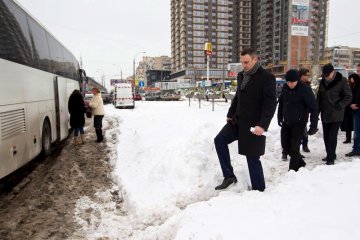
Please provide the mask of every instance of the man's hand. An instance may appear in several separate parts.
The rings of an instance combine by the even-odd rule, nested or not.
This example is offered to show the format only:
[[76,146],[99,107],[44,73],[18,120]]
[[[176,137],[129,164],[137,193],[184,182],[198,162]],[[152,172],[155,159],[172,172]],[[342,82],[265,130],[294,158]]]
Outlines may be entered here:
[[263,135],[264,131],[264,129],[263,128],[259,126],[255,126],[253,131],[251,132],[254,134],[258,136],[259,136]]
[[351,104],[350,107],[352,110],[356,110],[359,109],[358,105],[356,104]]
[[308,130],[308,135],[313,135],[319,130],[317,128],[313,128],[309,127],[311,128]]

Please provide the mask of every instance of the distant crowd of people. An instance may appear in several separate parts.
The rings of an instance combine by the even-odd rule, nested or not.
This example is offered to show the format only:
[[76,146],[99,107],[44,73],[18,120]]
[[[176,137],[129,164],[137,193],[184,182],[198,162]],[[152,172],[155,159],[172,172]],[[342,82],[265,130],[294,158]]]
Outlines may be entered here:
[[[311,89],[310,74],[308,69],[291,69],[286,72],[285,78],[286,82],[283,86],[279,95],[274,76],[260,66],[255,49],[245,49],[241,54],[241,62],[244,70],[237,75],[238,89],[227,114],[226,124],[214,139],[215,146],[224,178],[221,184],[215,187],[216,191],[225,189],[232,184],[237,182],[231,163],[228,144],[238,140],[238,153],[246,156],[248,165],[252,189],[261,191],[265,191],[265,182],[260,158],[265,152],[265,132],[268,128],[273,117],[278,103],[277,121],[281,129],[282,160],[286,160],[290,155],[289,170],[297,171],[306,165],[304,157],[300,152],[301,143],[304,152],[310,152],[308,144],[308,136],[315,134],[318,130],[319,114],[321,118],[326,155],[322,160],[328,165],[333,165],[336,159],[337,140],[339,129],[346,132],[345,143],[351,143],[351,132],[354,132],[352,151],[344,155],[351,157],[360,155],[360,63],[357,67],[357,73],[349,74],[348,79],[340,73],[335,71],[334,66],[330,63],[323,66],[322,71],[322,76],[316,96]],[[309,130],[307,124],[310,118]]]

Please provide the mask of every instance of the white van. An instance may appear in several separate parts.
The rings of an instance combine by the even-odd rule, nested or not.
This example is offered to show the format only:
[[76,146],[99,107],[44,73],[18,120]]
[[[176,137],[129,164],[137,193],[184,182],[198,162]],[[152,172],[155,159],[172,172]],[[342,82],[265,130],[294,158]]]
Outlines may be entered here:
[[127,107],[134,108],[135,106],[135,102],[133,97],[133,93],[131,83],[119,83],[114,85],[114,104],[116,108]]

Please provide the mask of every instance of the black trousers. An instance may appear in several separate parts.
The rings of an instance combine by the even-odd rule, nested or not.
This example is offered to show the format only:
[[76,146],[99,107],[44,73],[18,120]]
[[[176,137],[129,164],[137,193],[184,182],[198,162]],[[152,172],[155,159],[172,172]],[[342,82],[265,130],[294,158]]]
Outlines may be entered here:
[[102,120],[104,116],[105,115],[94,115],[94,128],[97,129],[102,129]]
[[323,129],[323,137],[325,145],[327,156],[326,155],[327,161],[333,161],[337,158],[336,157],[337,137],[341,122],[335,122],[331,123],[322,123]]
[[[230,155],[228,145],[238,139],[238,131],[237,127],[229,123],[227,123],[215,138],[214,141],[216,150],[224,177],[230,177],[235,176],[233,170],[231,163]],[[254,190],[265,191],[265,181],[262,166],[260,159],[260,156],[246,156],[247,160],[249,173],[252,186],[252,189]]]
[[301,142],[304,135],[304,130],[306,126],[306,124],[296,124],[292,126],[291,127],[285,124],[284,123],[281,129],[281,144],[284,152],[285,152],[290,155],[289,171],[290,170],[298,171],[300,164],[301,159],[300,148]]
[[94,127],[96,132],[97,140],[95,141],[100,142],[104,141],[103,140],[102,129],[102,120],[104,116],[105,115],[94,115]]

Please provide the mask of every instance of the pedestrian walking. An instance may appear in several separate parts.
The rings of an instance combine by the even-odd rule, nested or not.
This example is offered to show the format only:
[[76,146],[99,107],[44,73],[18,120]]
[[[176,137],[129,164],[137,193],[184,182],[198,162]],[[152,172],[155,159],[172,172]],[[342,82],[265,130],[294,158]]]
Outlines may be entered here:
[[[252,188],[254,190],[264,191],[265,187],[265,181],[260,156],[265,153],[265,149],[266,137],[262,134],[267,130],[275,111],[277,102],[276,91],[276,81],[274,76],[260,66],[255,49],[246,49],[241,52],[240,60],[244,70],[237,75],[237,91],[227,114],[227,122],[214,140],[216,150],[219,160],[224,178],[223,182],[214,189],[219,190],[225,189],[230,185],[237,182],[231,163],[228,145],[238,139],[238,153],[246,156]],[[253,127],[253,131],[249,131]]]
[[353,89],[352,87],[353,93],[352,91],[353,95],[352,101],[350,105],[350,107],[353,112],[353,121],[354,139],[353,148],[351,152],[345,155],[349,157],[354,156],[360,156],[360,108],[359,110],[360,104],[360,79],[359,75],[354,73],[354,74],[350,75],[349,77],[349,81],[354,83],[353,84]]
[[[343,141],[344,144],[351,143],[351,136],[352,134],[354,121],[353,120],[353,111],[355,111],[351,108],[351,104],[353,103],[351,103],[345,107],[344,116],[344,118],[340,126],[341,131],[345,131],[346,138],[344,142]],[[349,75],[348,82],[353,95],[353,102],[355,99],[354,100],[355,81],[356,81],[354,77],[351,77],[351,79]]]
[[305,167],[306,163],[300,153],[301,140],[303,139],[304,131],[310,114],[311,123],[310,128],[307,134],[312,135],[317,132],[318,116],[318,106],[314,95],[309,85],[300,80],[299,73],[296,69],[292,69],[287,71],[285,76],[286,84],[284,84],[282,92],[279,99],[278,112],[278,123],[281,128],[281,143],[283,151],[287,152],[290,156],[289,170],[299,171],[297,170],[301,167]]
[[102,122],[105,112],[104,110],[103,99],[102,99],[100,90],[98,88],[94,88],[93,87],[92,92],[94,95],[89,104],[89,105],[92,109],[92,114],[94,117],[94,126],[96,133],[97,138],[95,142],[97,142],[99,143],[103,141],[102,126]]
[[[69,98],[68,105],[68,109],[70,116],[70,125],[72,129],[73,127],[74,133],[74,145],[77,145],[85,142],[84,126],[85,124],[85,105],[84,101],[83,96],[79,90],[74,90],[70,96]],[[80,136],[79,138],[79,134],[80,132]]]
[[323,137],[325,145],[326,153],[326,157],[322,159],[328,165],[333,165],[336,158],[337,137],[340,125],[343,120],[344,116],[345,107],[352,101],[352,94],[347,79],[341,75],[341,73],[335,71],[333,65],[329,63],[323,66],[322,71],[322,78],[320,82],[317,96],[317,100],[319,105],[319,110],[321,114],[322,125],[323,129]]
[[[308,69],[304,68],[300,68],[299,71],[300,81],[307,85],[311,88],[310,73]],[[306,124],[305,126],[302,140],[301,142],[302,146],[302,150],[305,152],[310,152],[310,150],[308,146],[308,129]]]

